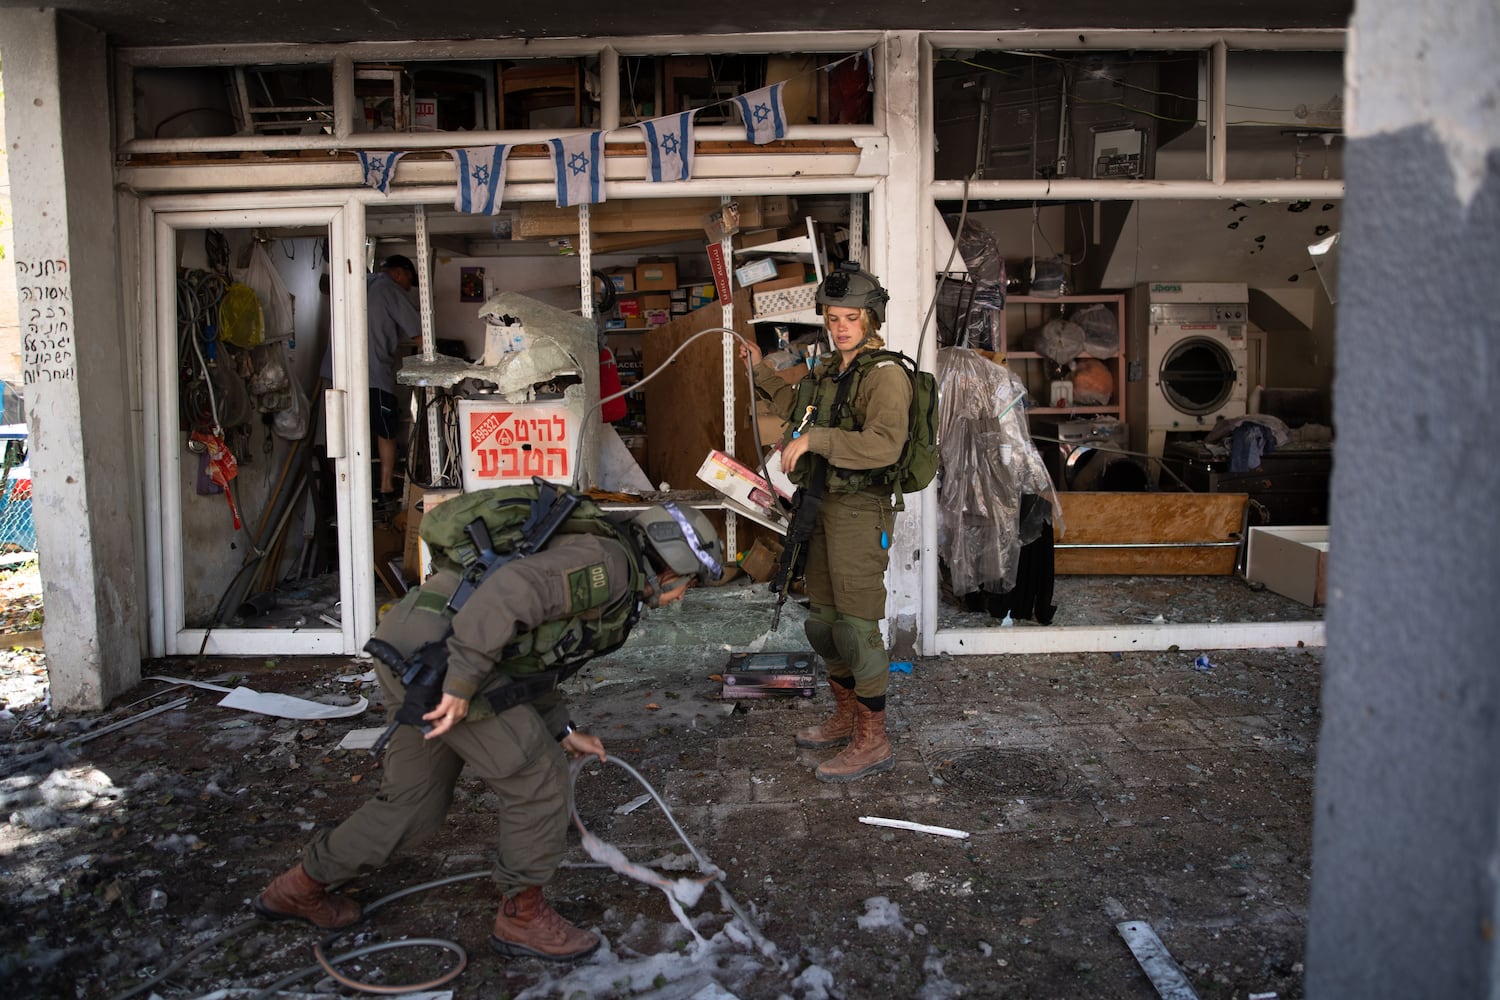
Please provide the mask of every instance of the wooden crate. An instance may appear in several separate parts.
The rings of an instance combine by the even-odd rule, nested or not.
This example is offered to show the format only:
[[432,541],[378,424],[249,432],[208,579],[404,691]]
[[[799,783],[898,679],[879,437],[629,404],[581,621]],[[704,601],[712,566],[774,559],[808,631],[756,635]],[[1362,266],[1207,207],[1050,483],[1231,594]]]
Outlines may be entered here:
[[1087,492],[1059,492],[1063,532],[1054,531],[1056,575],[1233,575],[1239,555],[1248,494],[1219,494]]

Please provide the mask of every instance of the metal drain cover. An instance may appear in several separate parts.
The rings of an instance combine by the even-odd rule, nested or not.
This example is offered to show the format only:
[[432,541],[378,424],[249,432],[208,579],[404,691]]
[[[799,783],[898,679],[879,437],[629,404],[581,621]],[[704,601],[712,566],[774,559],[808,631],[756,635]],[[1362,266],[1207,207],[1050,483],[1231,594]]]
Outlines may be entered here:
[[1058,768],[1050,755],[1024,751],[989,748],[980,748],[955,752],[945,758],[936,768],[936,774],[950,787],[978,798],[1048,797],[1054,798],[1066,795],[1068,790],[1068,777]]

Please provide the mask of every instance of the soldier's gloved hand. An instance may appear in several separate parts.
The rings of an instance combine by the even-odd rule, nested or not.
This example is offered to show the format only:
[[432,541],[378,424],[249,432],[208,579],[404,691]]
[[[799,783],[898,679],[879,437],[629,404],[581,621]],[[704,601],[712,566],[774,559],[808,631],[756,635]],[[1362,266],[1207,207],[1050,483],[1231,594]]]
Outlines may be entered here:
[[449,731],[466,717],[469,709],[469,701],[444,693],[435,708],[421,717],[425,722],[430,723],[430,728],[425,734],[425,739],[432,739],[440,736]]
[[407,686],[404,699],[395,716],[396,721],[405,724],[415,725],[425,731],[429,726],[423,721],[426,716],[439,702],[442,696],[441,684],[427,685],[414,683]]

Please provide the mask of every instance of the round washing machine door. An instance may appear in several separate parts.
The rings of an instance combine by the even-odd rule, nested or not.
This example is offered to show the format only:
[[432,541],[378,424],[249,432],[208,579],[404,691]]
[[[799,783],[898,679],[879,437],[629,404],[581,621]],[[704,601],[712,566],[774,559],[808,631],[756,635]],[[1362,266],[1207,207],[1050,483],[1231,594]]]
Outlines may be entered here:
[[1196,416],[1212,413],[1225,405],[1231,398],[1238,380],[1238,372],[1233,358],[1223,344],[1207,337],[1189,337],[1175,343],[1163,357],[1157,374],[1163,395],[1171,406],[1185,414]]

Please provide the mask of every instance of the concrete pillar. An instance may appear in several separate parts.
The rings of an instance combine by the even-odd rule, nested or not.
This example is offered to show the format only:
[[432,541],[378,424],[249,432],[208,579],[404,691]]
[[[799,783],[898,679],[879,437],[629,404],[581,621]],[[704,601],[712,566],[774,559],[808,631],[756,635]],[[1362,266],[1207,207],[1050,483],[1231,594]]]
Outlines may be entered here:
[[66,709],[98,709],[139,680],[144,599],[139,592],[139,514],[138,413],[131,411],[139,376],[126,348],[120,299],[109,117],[108,61],[104,37],[47,8],[0,8],[0,54],[5,70],[8,152],[14,189],[28,194],[15,202],[14,247],[34,492],[33,507],[46,616],[44,630],[53,706]]
[[[921,165],[925,162],[919,107],[921,36],[915,32],[890,32],[877,51],[882,62],[882,85],[877,88],[889,144],[889,174],[871,193],[871,270],[892,293],[882,334],[890,349],[903,351],[931,369],[931,364],[918,357],[918,343],[925,305],[932,293],[931,228],[933,213],[925,198]],[[887,583],[886,639],[898,656],[913,656],[919,634],[922,580],[919,554],[924,506],[921,496],[904,497],[905,513],[898,514],[891,544]],[[927,336],[927,350],[935,343],[935,331]],[[934,505],[925,509],[936,517]]]
[[1500,489],[1494,422],[1500,396],[1500,61],[1500,7],[1491,0],[1359,0],[1353,21],[1348,72],[1349,106],[1334,395],[1336,428],[1322,732],[1318,751],[1306,994],[1312,1000],[1500,996],[1496,858],[1500,856],[1500,553],[1494,512]]

